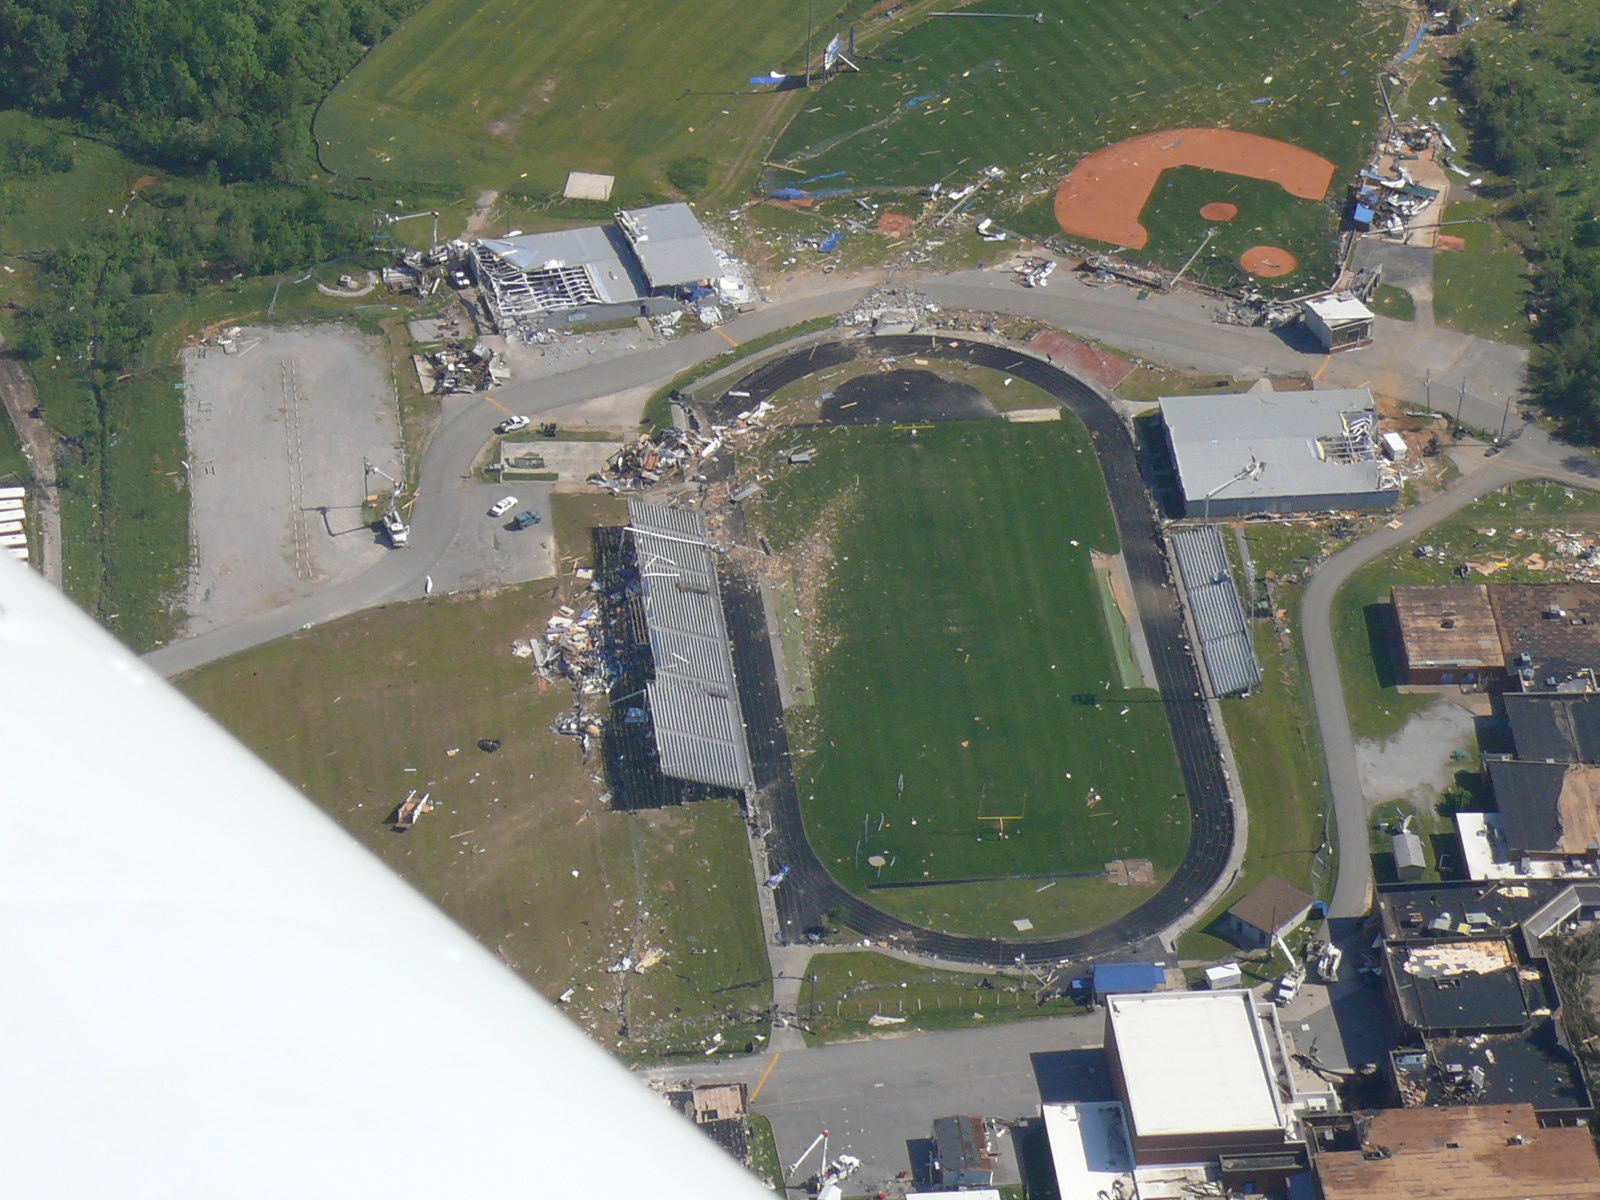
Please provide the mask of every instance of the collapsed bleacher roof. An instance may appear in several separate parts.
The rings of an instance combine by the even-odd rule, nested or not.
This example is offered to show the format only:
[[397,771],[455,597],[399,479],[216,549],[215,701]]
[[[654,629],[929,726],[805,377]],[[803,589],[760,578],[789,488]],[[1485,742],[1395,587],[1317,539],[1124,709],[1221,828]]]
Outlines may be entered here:
[[654,667],[654,680],[645,687],[662,774],[670,777],[737,791],[755,786],[713,553],[703,515],[695,511],[672,508],[637,499],[629,500],[629,535],[633,540]]
[[639,299],[645,292],[625,262],[618,235],[604,227],[587,227],[503,238],[485,238],[471,248],[477,279],[503,328],[530,317],[587,306],[626,303]]

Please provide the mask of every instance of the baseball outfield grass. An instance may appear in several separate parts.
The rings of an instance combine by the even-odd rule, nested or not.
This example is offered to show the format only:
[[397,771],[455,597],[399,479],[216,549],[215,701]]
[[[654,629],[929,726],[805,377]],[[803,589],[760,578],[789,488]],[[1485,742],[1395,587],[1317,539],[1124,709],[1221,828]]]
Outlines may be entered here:
[[952,931],[1015,936],[1021,919],[1042,935],[1090,928],[1137,905],[1151,893],[1143,887],[1112,887],[1101,877],[1106,862],[1123,857],[1151,859],[1161,880],[1180,860],[1188,841],[1188,810],[1164,711],[1153,691],[1123,687],[1090,552],[1116,553],[1118,542],[1093,444],[1071,418],[1056,424],[983,422],[831,432],[813,468],[793,469],[771,481],[764,517],[775,546],[794,545],[819,518],[832,523],[832,568],[821,598],[819,645],[808,646],[816,704],[790,714],[798,746],[797,777],[809,835],[820,857],[842,883],[888,911]]

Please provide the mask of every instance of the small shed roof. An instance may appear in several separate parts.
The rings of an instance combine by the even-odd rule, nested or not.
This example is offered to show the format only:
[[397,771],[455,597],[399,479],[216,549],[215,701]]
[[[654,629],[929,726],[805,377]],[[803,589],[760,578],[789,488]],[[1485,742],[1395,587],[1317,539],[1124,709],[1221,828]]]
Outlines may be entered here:
[[1395,835],[1392,840],[1392,849],[1397,869],[1403,870],[1413,868],[1426,868],[1426,859],[1421,838],[1415,832],[1404,832]]
[[1349,293],[1338,293],[1306,301],[1305,307],[1316,314],[1329,328],[1339,325],[1374,320],[1374,313],[1356,297]]
[[1093,973],[1093,985],[1096,996],[1102,996],[1118,993],[1140,993],[1156,991],[1165,984],[1165,969],[1155,963],[1102,963],[1095,965]]
[[1228,911],[1240,922],[1270,934],[1281,934],[1300,922],[1314,903],[1313,897],[1279,877],[1271,876],[1244,896]]

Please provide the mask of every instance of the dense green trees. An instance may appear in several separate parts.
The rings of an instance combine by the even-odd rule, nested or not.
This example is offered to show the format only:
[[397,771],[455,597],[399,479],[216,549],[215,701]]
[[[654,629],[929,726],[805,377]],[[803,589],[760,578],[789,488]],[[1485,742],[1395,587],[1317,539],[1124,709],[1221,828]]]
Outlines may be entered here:
[[86,120],[131,152],[172,166],[199,166],[213,161],[226,179],[256,179],[291,173],[311,156],[308,111],[373,43],[385,36],[421,0],[0,0],[0,105]]
[[1533,309],[1540,346],[1530,365],[1530,387],[1536,398],[1578,438],[1600,443],[1600,69],[1600,33],[1591,4],[1579,0],[1522,0],[1503,16],[1467,39],[1456,58],[1461,94],[1471,107],[1477,154],[1514,185],[1506,209],[1521,228],[1521,239],[1533,266]]

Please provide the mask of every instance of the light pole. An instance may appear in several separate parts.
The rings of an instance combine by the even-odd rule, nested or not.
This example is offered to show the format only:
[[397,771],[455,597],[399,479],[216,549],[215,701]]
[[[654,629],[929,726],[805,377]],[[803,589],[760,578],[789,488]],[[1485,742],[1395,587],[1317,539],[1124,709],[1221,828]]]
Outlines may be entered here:
[[807,32],[805,80],[807,90],[811,85],[811,68],[814,8],[814,0],[808,0],[808,27]]

